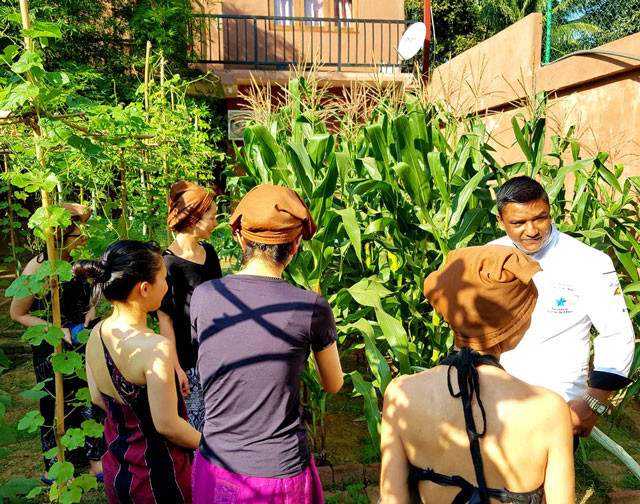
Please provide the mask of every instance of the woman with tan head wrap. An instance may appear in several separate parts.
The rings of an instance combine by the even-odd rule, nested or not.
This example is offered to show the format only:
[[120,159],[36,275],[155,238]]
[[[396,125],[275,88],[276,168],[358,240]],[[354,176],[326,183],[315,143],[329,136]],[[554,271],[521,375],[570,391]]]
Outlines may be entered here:
[[190,302],[193,291],[200,283],[222,277],[219,260],[214,247],[206,242],[217,224],[216,215],[216,207],[213,193],[198,185],[180,179],[172,186],[169,197],[168,227],[176,234],[173,243],[163,252],[167,273],[168,290],[157,313],[160,325],[160,333],[171,340],[176,345],[176,358],[175,367],[179,380],[180,388],[186,402],[190,425],[202,432],[204,421],[204,405],[201,386],[196,366],[197,354],[197,345],[191,340],[190,315]]
[[199,343],[198,367],[204,390],[206,416],[202,442],[194,460],[193,477],[193,503],[200,504],[219,501],[257,504],[294,502],[302,504],[323,503],[321,485],[308,444],[305,426],[300,414],[300,384],[303,371],[311,351],[322,387],[329,393],[335,393],[342,387],[342,372],[336,344],[336,325],[328,302],[314,292],[296,288],[282,278],[282,273],[298,250],[301,239],[310,240],[317,228],[305,204],[295,191],[279,186],[261,185],[251,190],[239,204],[230,219],[231,229],[243,252],[242,261],[243,268],[239,273],[201,284],[195,291],[191,303],[191,317],[194,337]]
[[[70,281],[60,283],[60,301],[64,349],[84,352],[84,344],[79,343],[77,337],[81,331],[93,325],[96,313],[90,301],[92,287],[73,277]],[[41,428],[41,441],[43,454],[57,446],[53,429],[55,414],[55,406],[54,373],[51,358],[55,348],[43,340],[39,345],[32,345],[34,373],[38,382],[43,384],[47,395],[40,400],[40,411],[44,419],[44,424]],[[70,213],[71,223],[64,229],[60,229],[56,237],[56,250],[61,260],[72,261],[72,252],[86,244],[86,235],[81,227],[89,218],[91,213],[88,207],[75,203],[64,203],[60,205]],[[13,320],[27,327],[51,323],[51,296],[47,287],[45,294],[11,299],[10,315]],[[87,386],[87,382],[74,375],[67,375],[64,380],[65,400],[65,428],[79,428],[82,422],[97,414],[96,420],[101,421],[102,417],[99,412],[87,407],[72,407],[71,403],[75,401],[75,393],[80,389]],[[102,480],[102,466],[100,460],[106,449],[103,439],[87,437],[84,445],[78,449],[71,452],[69,459],[76,464],[85,464],[90,461],[90,474]],[[24,275],[35,275],[46,260],[44,253],[31,259],[23,271]],[[47,473],[56,459],[44,457],[45,471],[41,481],[52,485],[53,481]]]
[[574,500],[574,477],[570,415],[567,405],[560,396],[544,388],[531,386],[507,374],[498,363],[500,354],[516,346],[529,326],[537,298],[537,290],[532,278],[540,269],[538,263],[513,247],[485,246],[454,250],[447,255],[446,266],[428,276],[424,285],[424,293],[435,310],[440,313],[453,332],[455,351],[434,368],[415,375],[397,378],[386,388],[382,427],[382,451],[381,500],[383,504],[418,502],[487,504],[494,502],[525,504],[572,504]]

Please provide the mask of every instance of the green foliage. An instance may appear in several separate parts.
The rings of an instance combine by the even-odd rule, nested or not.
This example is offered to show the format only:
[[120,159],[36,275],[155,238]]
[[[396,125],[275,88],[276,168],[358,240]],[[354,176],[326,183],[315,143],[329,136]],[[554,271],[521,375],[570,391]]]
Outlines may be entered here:
[[[435,44],[431,45],[432,55],[431,60],[436,66],[454,57],[484,40],[486,29],[480,21],[480,5],[474,0],[432,0],[431,4],[433,19],[433,29],[435,36]],[[424,21],[424,0],[405,0],[405,19]]]
[[[459,122],[437,106],[422,103],[409,94],[399,101],[375,100],[369,122],[357,127],[355,140],[346,134],[329,135],[327,125],[318,120],[311,129],[304,112],[292,119],[288,115],[293,106],[285,104],[263,124],[251,124],[245,129],[244,145],[237,148],[238,159],[247,175],[228,179],[237,199],[256,184],[268,182],[294,188],[308,203],[320,230],[303,248],[287,270],[292,283],[321,292],[334,307],[342,354],[364,347],[371,374],[354,371],[349,374],[355,394],[363,397],[366,423],[374,445],[379,451],[380,405],[386,386],[394,375],[411,373],[436,365],[452,346],[452,333],[423,298],[422,287],[425,277],[440,266],[447,252],[455,248],[483,244],[501,235],[495,220],[495,205],[489,188],[521,173],[540,178],[548,191],[558,228],[611,255],[616,263],[636,328],[640,318],[637,306],[639,206],[637,176],[621,181],[622,167],[606,167],[607,154],[583,160],[571,128],[563,138],[553,137],[551,152],[544,152],[546,129],[546,95],[537,96],[538,108],[531,117],[516,116],[513,121],[514,142],[521,148],[523,161],[505,167],[495,163],[485,126],[478,117]],[[301,76],[289,86],[292,104],[313,103],[305,94],[314,92],[314,85]],[[575,193],[568,193],[564,181],[570,174],[576,179]],[[331,138],[332,148],[318,148],[319,138]]]

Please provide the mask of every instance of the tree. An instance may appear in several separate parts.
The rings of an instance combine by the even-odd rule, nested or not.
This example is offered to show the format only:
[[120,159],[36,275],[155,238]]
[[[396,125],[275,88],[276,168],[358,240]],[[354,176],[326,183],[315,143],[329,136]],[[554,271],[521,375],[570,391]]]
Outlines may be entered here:
[[[432,45],[433,56],[431,61],[436,65],[440,64],[472,47],[484,39],[482,27],[479,22],[480,10],[475,0],[433,0],[431,4],[433,16],[433,22],[432,31],[435,41]],[[405,19],[423,21],[423,0],[405,0]]]

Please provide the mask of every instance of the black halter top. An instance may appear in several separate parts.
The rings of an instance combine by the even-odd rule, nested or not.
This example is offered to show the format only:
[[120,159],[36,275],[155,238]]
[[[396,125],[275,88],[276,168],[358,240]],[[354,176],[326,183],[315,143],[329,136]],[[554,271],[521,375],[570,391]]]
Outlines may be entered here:
[[[438,473],[430,469],[425,469],[410,465],[409,482],[413,502],[420,502],[418,487],[418,481],[427,480],[442,486],[456,486],[462,488],[451,504],[489,504],[489,499],[494,499],[504,503],[523,504],[542,504],[544,500],[543,486],[531,492],[520,493],[497,489],[487,488],[478,439],[486,434],[486,414],[480,396],[477,366],[482,365],[490,365],[504,369],[493,356],[483,355],[464,346],[459,352],[453,352],[442,361],[440,365],[448,365],[448,375],[447,382],[450,395],[456,398],[460,397],[462,401],[465,425],[470,444],[470,449],[478,486],[475,486],[460,476],[449,476]],[[483,426],[482,432],[477,431],[472,412],[472,402],[474,395],[481,411]],[[457,368],[459,392],[454,394],[451,382],[451,367]]]

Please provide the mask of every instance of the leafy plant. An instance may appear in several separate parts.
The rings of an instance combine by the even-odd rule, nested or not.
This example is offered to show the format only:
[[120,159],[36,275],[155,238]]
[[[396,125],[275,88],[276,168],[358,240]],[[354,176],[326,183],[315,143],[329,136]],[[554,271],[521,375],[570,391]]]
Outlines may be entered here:
[[[267,113],[253,112],[263,123],[251,122],[245,130],[244,145],[235,150],[246,175],[229,178],[234,197],[240,198],[246,190],[259,183],[272,183],[294,188],[307,201],[320,229],[287,270],[292,283],[321,292],[335,309],[342,354],[363,349],[370,369],[350,372],[354,393],[363,397],[366,422],[373,443],[379,449],[380,402],[390,378],[435,366],[452,346],[452,333],[424,300],[421,287],[428,273],[438,268],[449,250],[488,242],[500,235],[494,216],[496,210],[490,189],[513,175],[522,173],[540,178],[548,190],[558,228],[610,254],[618,267],[630,313],[637,327],[639,311],[636,301],[638,276],[638,177],[621,180],[622,166],[608,169],[604,152],[592,159],[581,159],[579,146],[569,130],[564,138],[553,137],[551,153],[544,152],[546,95],[536,97],[537,106],[529,117],[518,115],[513,120],[514,141],[522,151],[524,161],[503,167],[494,160],[485,127],[479,118],[456,119],[441,108],[408,94],[400,101],[372,93],[361,105],[372,108],[360,115],[370,120],[354,128],[331,128],[329,121],[311,119],[341,108],[339,97],[330,102],[304,96],[318,92],[311,76],[298,75],[288,86],[288,102]],[[312,113],[298,106],[302,103],[315,103],[326,110]],[[571,193],[565,182],[570,174],[576,180]],[[322,428],[322,407],[313,416]],[[312,367],[304,381],[312,383]],[[336,113],[331,121],[342,120]]]

